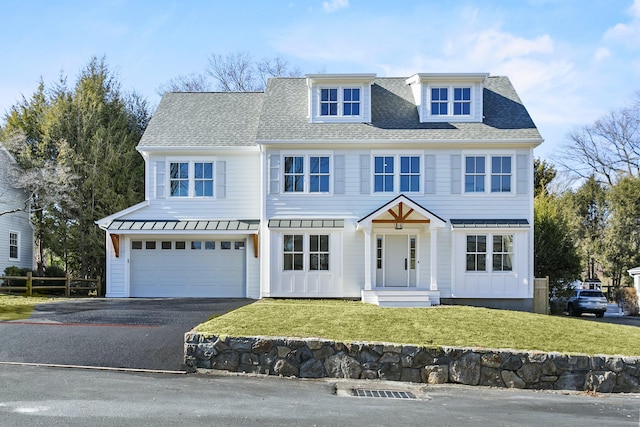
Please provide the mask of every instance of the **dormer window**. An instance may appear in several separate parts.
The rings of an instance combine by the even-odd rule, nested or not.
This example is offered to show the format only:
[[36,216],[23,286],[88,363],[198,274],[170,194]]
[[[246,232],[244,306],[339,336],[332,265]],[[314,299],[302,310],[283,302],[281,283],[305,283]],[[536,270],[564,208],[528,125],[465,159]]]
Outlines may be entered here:
[[471,87],[465,87],[463,88],[454,88],[454,92],[453,115],[469,115],[471,110]]
[[343,114],[346,116],[360,116],[360,88],[345,88],[343,92]]
[[308,118],[311,123],[371,123],[371,87],[375,78],[375,74],[308,74],[307,78],[308,94]]
[[[471,87],[431,87],[430,95],[431,97],[431,115],[436,116],[445,116],[449,115],[460,116],[469,116],[471,113]],[[453,93],[453,99],[450,98],[450,93]]]
[[338,89],[334,88],[326,88],[321,90],[321,116],[334,116],[338,115],[338,104],[337,95]]
[[432,115],[448,115],[448,88],[431,88],[431,111]]
[[361,88],[355,88],[339,87],[335,88],[320,88],[320,116],[333,116],[337,117],[342,116],[360,116],[360,98]]
[[485,79],[490,75],[486,73],[419,73],[407,79],[406,83],[411,86],[419,116],[421,122],[483,122],[483,93]]

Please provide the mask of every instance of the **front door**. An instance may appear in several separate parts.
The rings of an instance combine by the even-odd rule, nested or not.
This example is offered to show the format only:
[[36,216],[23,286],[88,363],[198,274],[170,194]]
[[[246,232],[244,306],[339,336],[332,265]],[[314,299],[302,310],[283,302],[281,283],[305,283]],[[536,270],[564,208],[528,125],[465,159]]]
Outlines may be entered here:
[[407,287],[416,285],[416,235],[400,235],[390,234],[384,236],[384,282],[383,286],[388,287]]

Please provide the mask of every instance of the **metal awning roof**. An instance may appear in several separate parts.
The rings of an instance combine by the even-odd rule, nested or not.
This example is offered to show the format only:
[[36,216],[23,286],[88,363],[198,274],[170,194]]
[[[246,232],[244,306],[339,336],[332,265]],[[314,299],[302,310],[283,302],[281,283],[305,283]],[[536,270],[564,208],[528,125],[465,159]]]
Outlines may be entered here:
[[450,222],[453,228],[529,228],[529,222],[525,219],[451,219]]
[[106,228],[110,231],[114,232],[118,231],[122,232],[127,231],[187,231],[185,232],[198,231],[258,231],[260,222],[259,220],[115,220]]
[[340,219],[271,219],[268,223],[268,228],[344,228],[344,220]]

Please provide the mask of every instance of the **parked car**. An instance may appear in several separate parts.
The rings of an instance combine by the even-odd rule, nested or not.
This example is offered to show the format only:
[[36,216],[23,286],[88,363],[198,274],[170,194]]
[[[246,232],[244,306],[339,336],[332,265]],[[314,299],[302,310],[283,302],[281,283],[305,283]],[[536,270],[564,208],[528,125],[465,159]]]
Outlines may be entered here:
[[607,306],[607,300],[603,293],[599,290],[589,289],[579,289],[574,291],[574,292],[567,302],[567,311],[570,316],[579,316],[584,313],[594,313],[598,317],[603,317]]

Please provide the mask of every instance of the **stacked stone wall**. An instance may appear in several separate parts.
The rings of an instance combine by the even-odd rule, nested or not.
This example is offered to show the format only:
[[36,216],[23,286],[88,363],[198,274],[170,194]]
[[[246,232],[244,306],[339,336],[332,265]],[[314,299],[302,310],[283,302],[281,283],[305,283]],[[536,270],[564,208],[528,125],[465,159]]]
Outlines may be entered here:
[[640,392],[640,357],[571,355],[552,353],[448,347],[430,348],[407,345],[356,342],[344,343],[318,339],[298,339],[263,337],[207,337],[194,332],[185,334],[185,363],[190,370],[209,369],[304,378],[326,378],[377,379],[432,384],[453,383],[497,387],[539,389],[595,391],[604,393],[619,392]]

